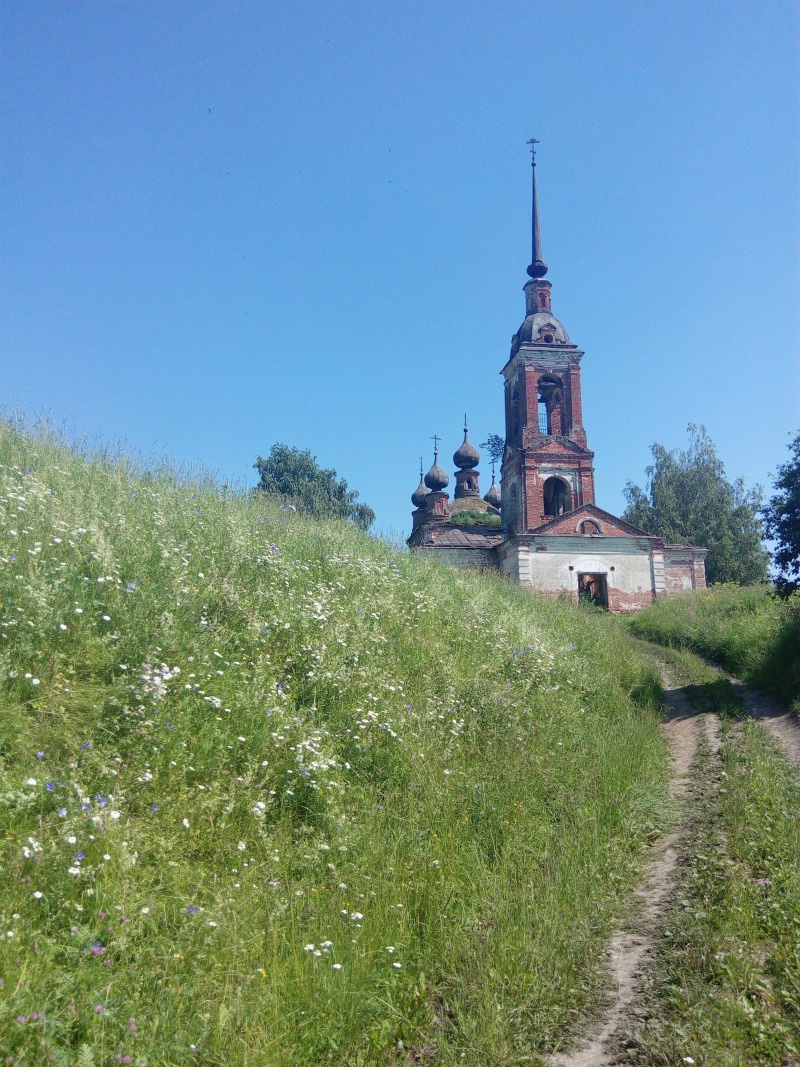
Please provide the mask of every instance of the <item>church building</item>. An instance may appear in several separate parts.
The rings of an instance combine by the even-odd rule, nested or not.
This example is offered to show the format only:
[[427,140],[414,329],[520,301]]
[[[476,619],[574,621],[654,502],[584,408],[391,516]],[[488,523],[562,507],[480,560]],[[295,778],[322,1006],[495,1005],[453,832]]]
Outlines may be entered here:
[[439,462],[438,437],[434,437],[434,463],[413,494],[413,528],[407,543],[412,550],[435,551],[455,566],[498,569],[519,583],[543,594],[586,598],[613,612],[630,613],[648,606],[656,597],[705,586],[705,548],[667,544],[595,505],[594,459],[583,423],[580,366],[584,353],[575,345],[551,308],[551,283],[545,278],[548,268],[542,259],[536,183],[535,142],[532,142],[532,258],[525,287],[525,319],[512,339],[510,355],[502,371],[505,395],[505,441],[499,490],[493,472],[491,489],[482,498],[479,489],[479,453],[470,442],[465,417],[464,440],[452,458],[456,468],[453,501],[446,491],[450,478]]

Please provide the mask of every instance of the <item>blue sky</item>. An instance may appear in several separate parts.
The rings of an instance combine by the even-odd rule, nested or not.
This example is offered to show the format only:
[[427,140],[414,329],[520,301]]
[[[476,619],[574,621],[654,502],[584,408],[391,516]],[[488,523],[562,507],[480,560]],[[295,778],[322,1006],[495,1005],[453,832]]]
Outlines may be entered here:
[[0,6],[3,165],[0,169],[0,341],[3,407],[63,422],[73,433],[210,468],[226,479],[254,483],[252,463],[276,441],[309,448],[375,507],[380,531],[407,535],[420,454],[430,466],[432,433],[439,433],[448,471],[466,410],[474,444],[503,429],[501,370],[524,312],[523,286],[530,254],[528,137],[537,136],[544,259],[550,264],[554,311],[583,350],[584,420],[595,457],[598,504],[619,514],[626,479],[643,482],[651,441],[683,447],[688,421],[705,423],[732,476],[767,485],[800,421],[798,151],[800,9],[792,2],[473,2],[418,2],[34,3]]

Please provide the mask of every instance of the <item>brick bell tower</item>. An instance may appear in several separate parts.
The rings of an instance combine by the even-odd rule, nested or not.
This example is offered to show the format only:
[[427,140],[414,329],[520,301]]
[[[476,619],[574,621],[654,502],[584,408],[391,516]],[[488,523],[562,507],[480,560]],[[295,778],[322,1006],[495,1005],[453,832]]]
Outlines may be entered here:
[[551,309],[551,283],[545,279],[548,268],[542,259],[536,180],[535,146],[538,142],[532,138],[532,261],[527,270],[530,279],[525,283],[526,318],[512,340],[510,357],[502,371],[505,381],[506,438],[501,471],[503,525],[507,536],[529,533],[553,518],[594,502],[593,452],[588,449],[582,418],[580,367],[583,352],[575,346]]

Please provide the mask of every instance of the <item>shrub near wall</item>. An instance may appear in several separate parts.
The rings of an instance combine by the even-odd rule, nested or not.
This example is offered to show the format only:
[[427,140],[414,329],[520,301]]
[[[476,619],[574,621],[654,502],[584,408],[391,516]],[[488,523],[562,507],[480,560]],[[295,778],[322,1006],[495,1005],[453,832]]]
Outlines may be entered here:
[[800,700],[800,596],[796,595],[786,600],[779,599],[767,586],[718,585],[706,590],[660,600],[631,620],[630,624],[634,632],[647,639],[677,648],[688,648],[728,669],[733,674],[792,705]]
[[603,997],[603,947],[663,810],[667,758],[658,727],[656,677],[621,634],[564,605],[536,599],[500,579],[465,575],[371,539],[343,523],[316,523],[262,501],[137,472],[122,459],[87,461],[62,447],[0,427],[0,901],[0,1049],[16,1063],[267,1065],[387,1064],[432,1054],[440,1065],[528,1062],[563,1040],[578,1017]]

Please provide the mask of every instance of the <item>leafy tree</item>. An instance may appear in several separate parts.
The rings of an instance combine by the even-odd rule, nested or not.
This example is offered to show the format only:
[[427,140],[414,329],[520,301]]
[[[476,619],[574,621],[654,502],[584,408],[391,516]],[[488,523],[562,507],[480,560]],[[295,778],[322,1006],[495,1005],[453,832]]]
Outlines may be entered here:
[[732,483],[726,477],[723,463],[704,426],[689,424],[689,447],[684,451],[678,449],[668,450],[658,443],[652,445],[653,464],[646,468],[648,479],[647,492],[628,481],[624,491],[627,503],[623,518],[634,525],[671,543],[699,545],[708,549],[706,567],[708,582],[737,582],[743,584],[765,581],[767,577],[768,554],[761,543],[763,527],[758,513],[763,499],[759,486],[747,490],[741,477]]
[[488,451],[488,454],[490,462],[500,463],[503,456],[505,445],[505,439],[501,436],[497,434],[489,434],[486,441],[482,442],[479,447]]
[[789,446],[792,459],[778,468],[774,494],[762,511],[767,537],[775,541],[776,546],[772,556],[779,573],[775,583],[782,592],[789,593],[800,588],[800,432],[798,432]]
[[254,491],[261,491],[281,497],[291,506],[303,509],[317,518],[337,518],[349,520],[362,529],[367,530],[375,518],[375,513],[367,504],[358,500],[359,492],[349,489],[345,479],[338,479],[336,470],[321,468],[310,451],[275,443],[266,459],[259,456],[254,466],[259,473],[259,482]]

